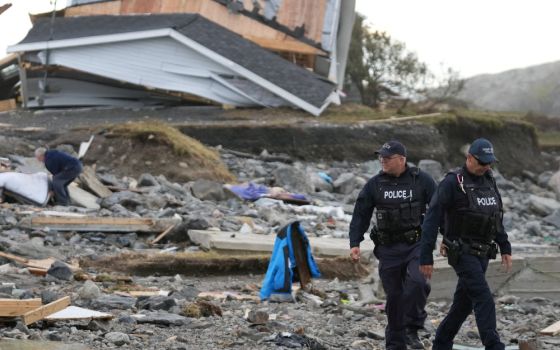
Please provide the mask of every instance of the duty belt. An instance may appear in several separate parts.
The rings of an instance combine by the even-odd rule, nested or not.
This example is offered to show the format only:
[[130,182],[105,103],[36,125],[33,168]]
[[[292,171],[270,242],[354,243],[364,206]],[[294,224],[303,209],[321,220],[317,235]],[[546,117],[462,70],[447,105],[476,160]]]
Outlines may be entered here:
[[370,236],[376,245],[386,245],[398,243],[404,243],[413,244],[419,241],[421,237],[421,229],[415,229],[403,232],[396,233],[394,232],[380,232],[375,229],[372,231]]
[[462,251],[463,253],[485,258],[495,259],[498,251],[496,243],[492,242],[488,243],[472,242],[468,243],[464,242],[461,245]]

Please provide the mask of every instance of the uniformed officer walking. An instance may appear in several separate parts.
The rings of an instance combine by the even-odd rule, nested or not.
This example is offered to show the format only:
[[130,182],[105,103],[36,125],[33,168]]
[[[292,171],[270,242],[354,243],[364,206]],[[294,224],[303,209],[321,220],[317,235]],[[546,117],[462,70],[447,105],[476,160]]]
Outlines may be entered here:
[[435,245],[439,226],[443,222],[441,229],[444,236],[443,252],[459,278],[451,307],[448,314],[438,327],[432,350],[452,350],[453,340],[468,315],[474,310],[476,322],[481,340],[487,350],[505,349],[496,330],[495,304],[489,287],[485,278],[485,274],[489,260],[496,257],[497,250],[496,242],[500,249],[502,264],[508,272],[511,268],[511,246],[502,223],[503,209],[500,195],[490,169],[492,164],[497,161],[492,144],[484,138],[479,138],[472,143],[469,149],[465,165],[447,174],[440,184],[430,204],[422,229],[420,268],[423,275],[430,280],[433,270],[433,260],[432,251]]
[[379,261],[379,274],[387,297],[385,309],[388,320],[386,331],[386,348],[393,350],[409,349],[424,349],[418,337],[418,330],[422,328],[427,315],[424,308],[431,288],[419,271],[420,238],[421,234],[420,228],[424,214],[436,187],[435,181],[426,173],[414,167],[409,167],[406,162],[406,148],[399,141],[388,141],[377,152],[383,169],[368,181],[359,194],[355,205],[349,233],[352,260],[358,261],[360,257],[360,243],[364,238],[364,233],[368,230],[374,209],[376,221],[370,236],[375,244],[374,254]]

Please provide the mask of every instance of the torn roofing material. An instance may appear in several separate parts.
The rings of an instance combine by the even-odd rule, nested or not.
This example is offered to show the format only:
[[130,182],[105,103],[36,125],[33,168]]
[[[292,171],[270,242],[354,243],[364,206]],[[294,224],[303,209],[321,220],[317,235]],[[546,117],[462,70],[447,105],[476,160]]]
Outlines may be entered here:
[[291,103],[315,115],[319,115],[329,103],[336,100],[336,86],[318,75],[298,66],[222,27],[196,14],[163,14],[165,15],[96,16],[56,18],[51,36],[51,21],[47,19],[40,19],[21,42],[9,48],[9,52],[26,51],[36,51],[64,46],[85,46],[88,42],[80,43],[78,39],[145,32],[150,30],[171,29],[170,36],[186,45],[193,42],[204,48],[209,59],[217,58],[231,68],[240,68],[236,70],[241,75]]

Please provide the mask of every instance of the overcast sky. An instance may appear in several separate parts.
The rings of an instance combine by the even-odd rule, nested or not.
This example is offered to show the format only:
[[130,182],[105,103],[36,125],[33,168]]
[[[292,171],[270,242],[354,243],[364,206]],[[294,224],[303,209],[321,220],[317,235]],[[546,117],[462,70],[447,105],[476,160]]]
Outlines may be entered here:
[[552,0],[473,0],[466,1],[446,0],[357,0],[356,11],[366,16],[370,25],[375,29],[385,30],[393,38],[405,43],[408,49],[417,53],[420,59],[436,70],[442,63],[460,72],[462,77],[468,77],[479,74],[497,72],[555,61],[560,61],[560,47],[559,43],[560,27],[560,1]]
[[[0,15],[0,39],[0,58],[6,54],[5,50],[7,46],[15,44],[25,37],[26,34],[31,26],[28,13],[35,13],[49,11],[53,8],[54,1],[48,0],[0,0],[0,6],[7,3],[11,3],[13,6]],[[66,0],[57,0],[56,2],[57,8],[61,8],[66,4]]]
[[[405,43],[408,49],[414,52],[437,73],[442,63],[460,72],[462,77],[469,77],[477,74],[492,73],[560,60],[560,46],[557,39],[560,34],[560,0],[471,0],[467,1],[449,0],[357,0],[356,10],[366,16],[372,28],[386,31],[395,39]],[[19,42],[26,34],[30,26],[27,13],[52,10],[52,0],[0,0],[0,5],[10,2],[14,5],[0,17],[0,57],[4,56],[6,46]],[[57,7],[65,6],[66,0],[57,0]]]

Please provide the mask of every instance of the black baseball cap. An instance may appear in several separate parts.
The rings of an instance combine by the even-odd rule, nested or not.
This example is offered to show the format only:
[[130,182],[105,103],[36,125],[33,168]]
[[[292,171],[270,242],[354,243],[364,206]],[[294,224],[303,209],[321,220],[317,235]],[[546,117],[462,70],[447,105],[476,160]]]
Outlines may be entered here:
[[383,157],[386,157],[397,154],[406,157],[407,154],[405,146],[401,143],[395,140],[391,141],[389,141],[382,145],[380,149],[375,152],[375,154],[377,154]]
[[494,154],[494,149],[492,143],[488,140],[484,138],[479,138],[474,140],[471,145],[468,152],[470,154],[474,157],[480,162],[486,164],[494,163],[499,161]]

